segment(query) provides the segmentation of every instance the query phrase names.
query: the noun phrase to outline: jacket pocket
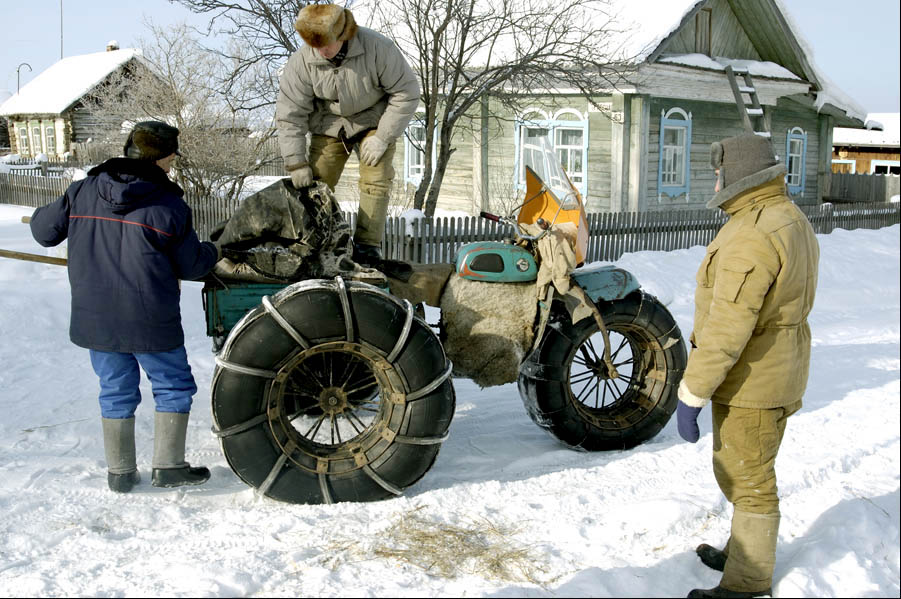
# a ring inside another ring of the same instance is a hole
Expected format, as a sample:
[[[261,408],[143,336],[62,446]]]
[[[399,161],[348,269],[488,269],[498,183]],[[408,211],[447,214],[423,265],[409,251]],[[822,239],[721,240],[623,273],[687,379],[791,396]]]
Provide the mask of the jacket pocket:
[[[699,286],[704,287],[711,287],[714,277],[713,277],[712,262],[719,248],[708,248],[707,252],[696,274],[696,281]]]
[[[731,260],[727,263],[723,264],[716,278],[714,292],[715,297],[731,302],[735,303],[738,299],[750,273],[754,270],[754,264],[741,260]]]

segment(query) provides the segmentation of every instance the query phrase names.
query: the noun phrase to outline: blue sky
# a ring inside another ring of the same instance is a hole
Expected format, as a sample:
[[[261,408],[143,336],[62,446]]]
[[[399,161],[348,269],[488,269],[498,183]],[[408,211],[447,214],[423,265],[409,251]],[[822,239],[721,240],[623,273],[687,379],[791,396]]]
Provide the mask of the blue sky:
[[[828,78],[869,112],[899,112],[901,105],[899,18],[899,0],[857,0],[851,4],[834,0],[781,0],[812,49],[815,61]],[[206,20],[167,0],[62,0],[63,26],[63,51],[66,56],[104,50],[107,40],[116,39],[122,47],[136,47],[140,38],[147,37],[144,20],[147,16],[160,26],[183,21],[203,27]],[[31,71],[24,65],[18,72],[22,86],[60,58],[60,0],[2,0],[3,41],[0,45],[0,91],[16,92],[18,64],[25,62],[31,66]]]

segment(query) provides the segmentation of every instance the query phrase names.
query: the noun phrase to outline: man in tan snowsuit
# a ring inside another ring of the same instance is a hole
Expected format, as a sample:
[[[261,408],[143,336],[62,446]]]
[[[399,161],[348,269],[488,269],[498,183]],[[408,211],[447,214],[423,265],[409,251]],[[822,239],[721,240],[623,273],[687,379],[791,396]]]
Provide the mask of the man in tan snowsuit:
[[[366,265],[374,265],[381,257],[379,249],[383,238],[390,189],[394,178],[393,161],[396,139],[403,134],[419,103],[420,91],[416,77],[395,43],[375,31],[357,25],[350,11],[334,4],[310,4],[300,10],[294,26],[306,44],[291,56],[280,79],[280,89],[276,105],[276,119],[281,153],[295,188],[307,187],[317,178],[335,189],[351,151],[355,151],[360,161],[359,206],[356,229],[354,259]],[[307,134],[312,137],[307,148]]]
[[[817,281],[819,252],[814,232],[805,215],[788,199],[784,183],[785,167],[775,159],[768,139],[750,133],[711,144],[711,162],[718,175],[716,193],[707,207],[724,209],[731,217],[708,247],[697,274],[696,307],[691,352],[678,393],[677,419],[680,436],[693,443],[698,440],[697,416],[703,406],[712,402],[714,475],[722,491],[734,507],[730,538],[722,552],[704,543],[696,549],[705,565],[724,572],[717,588],[692,590],[688,597],[757,597],[771,593],[780,515],[774,466],[788,417],[799,410],[808,378],[811,338],[807,317],[812,309]]]

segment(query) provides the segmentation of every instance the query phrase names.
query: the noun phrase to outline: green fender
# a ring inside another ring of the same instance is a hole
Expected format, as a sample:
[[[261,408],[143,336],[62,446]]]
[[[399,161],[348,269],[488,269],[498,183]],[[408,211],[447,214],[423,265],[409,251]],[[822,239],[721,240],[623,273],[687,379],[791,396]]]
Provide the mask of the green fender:
[[[583,288],[592,301],[596,302],[600,300],[613,301],[622,299],[631,293],[639,289],[640,285],[636,278],[628,271],[611,265],[591,266],[578,269],[572,273],[572,277],[579,286]]]

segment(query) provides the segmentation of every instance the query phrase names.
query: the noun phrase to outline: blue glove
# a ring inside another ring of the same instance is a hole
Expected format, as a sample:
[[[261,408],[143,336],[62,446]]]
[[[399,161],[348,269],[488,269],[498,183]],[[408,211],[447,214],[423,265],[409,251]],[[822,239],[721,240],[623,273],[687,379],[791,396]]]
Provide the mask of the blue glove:
[[[678,430],[679,434],[684,440],[695,444],[699,439],[699,428],[697,423],[697,419],[702,408],[689,406],[681,401],[678,401],[677,410],[676,410]]]

